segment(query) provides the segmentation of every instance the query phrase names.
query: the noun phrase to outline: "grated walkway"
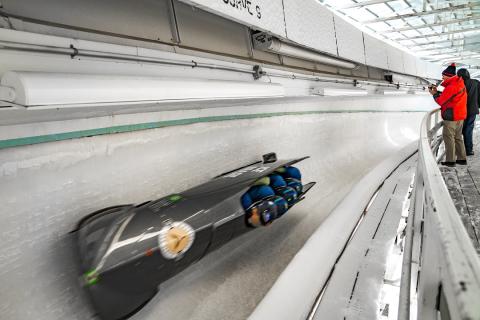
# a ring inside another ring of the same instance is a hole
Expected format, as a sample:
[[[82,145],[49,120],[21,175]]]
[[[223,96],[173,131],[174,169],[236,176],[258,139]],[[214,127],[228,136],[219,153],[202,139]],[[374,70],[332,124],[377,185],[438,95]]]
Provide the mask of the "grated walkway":
[[[467,157],[467,166],[458,165],[454,168],[440,166],[444,179],[460,216],[470,238],[480,256],[480,140],[480,123],[476,122],[474,136],[474,149],[475,155]]]

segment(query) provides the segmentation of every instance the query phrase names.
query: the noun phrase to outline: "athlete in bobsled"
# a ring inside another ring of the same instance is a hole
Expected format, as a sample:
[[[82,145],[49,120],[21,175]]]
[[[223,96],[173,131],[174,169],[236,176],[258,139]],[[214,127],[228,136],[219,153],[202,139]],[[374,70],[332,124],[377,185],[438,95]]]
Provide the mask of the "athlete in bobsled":
[[[84,217],[80,220],[75,231],[81,265],[82,277],[98,316],[105,320],[116,320],[125,319],[139,310],[157,293],[159,284],[171,278],[206,255],[227,243],[235,237],[250,231],[256,227],[269,225],[302,199],[316,183],[311,182],[299,187],[301,179],[300,170],[290,166],[309,157],[286,160],[277,160],[274,152],[263,156],[263,160],[224,173],[207,182],[179,193],[167,196],[137,205],[119,205],[99,210]]]
[[[292,206],[297,202],[298,196],[302,191],[301,174],[298,168],[292,166],[288,166],[277,169],[275,173],[258,180],[241,198],[242,205],[246,212],[247,224],[253,227],[265,226],[271,224],[276,219],[280,217]]]

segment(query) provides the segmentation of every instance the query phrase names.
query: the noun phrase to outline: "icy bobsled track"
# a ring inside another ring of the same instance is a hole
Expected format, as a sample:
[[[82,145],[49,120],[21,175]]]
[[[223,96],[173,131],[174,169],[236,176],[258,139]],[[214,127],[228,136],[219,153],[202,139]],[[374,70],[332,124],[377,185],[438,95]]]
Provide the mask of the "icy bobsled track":
[[[174,193],[202,183],[221,173],[252,162],[265,153],[275,151],[281,159],[293,158],[308,154],[312,158],[298,165],[303,174],[318,185],[310,191],[308,198],[293,208],[282,218],[267,228],[258,229],[239,237],[161,285],[158,294],[132,319],[244,319],[249,316],[299,249],[335,206],[364,175],[384,159],[418,138],[419,126],[423,112],[360,113],[325,113],[205,123],[78,139],[0,150],[0,198],[2,217],[0,237],[0,313],[2,319],[96,319],[95,311],[91,306],[79,281],[77,254],[70,232],[81,218],[91,212],[116,204],[140,203]]]

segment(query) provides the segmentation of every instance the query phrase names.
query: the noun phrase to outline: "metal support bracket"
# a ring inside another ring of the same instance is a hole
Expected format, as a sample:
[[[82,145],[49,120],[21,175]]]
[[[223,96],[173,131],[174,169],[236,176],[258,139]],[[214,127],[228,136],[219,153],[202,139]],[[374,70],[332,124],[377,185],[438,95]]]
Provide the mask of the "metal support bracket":
[[[260,65],[255,65],[253,68],[254,73],[253,74],[254,79],[257,80],[261,78],[265,73],[262,69]]]

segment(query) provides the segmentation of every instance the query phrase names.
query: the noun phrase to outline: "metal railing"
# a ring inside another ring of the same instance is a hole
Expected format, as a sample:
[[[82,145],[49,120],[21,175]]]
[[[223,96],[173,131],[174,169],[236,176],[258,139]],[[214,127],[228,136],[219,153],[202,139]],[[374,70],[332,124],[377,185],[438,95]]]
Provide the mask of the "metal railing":
[[[434,319],[480,319],[480,261],[451,198],[437,163],[444,155],[436,156],[443,139],[437,134],[443,124],[439,116],[439,108],[425,116],[422,122],[419,146],[419,156],[414,189],[407,226],[406,239],[401,284],[398,319],[402,320],[419,319],[425,320]]]

